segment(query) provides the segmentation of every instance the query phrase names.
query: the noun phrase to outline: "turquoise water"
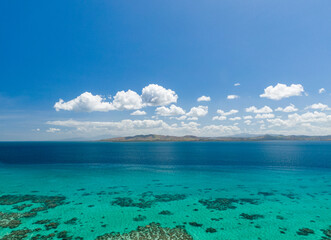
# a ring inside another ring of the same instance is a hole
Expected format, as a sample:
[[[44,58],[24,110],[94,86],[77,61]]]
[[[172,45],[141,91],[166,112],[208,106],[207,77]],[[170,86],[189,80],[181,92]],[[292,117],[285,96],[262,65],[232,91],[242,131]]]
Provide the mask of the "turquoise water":
[[[34,240],[47,239],[79,240],[84,239],[110,240],[157,239],[247,240],[306,239],[331,239],[331,142],[276,142],[202,143],[53,143],[28,143],[0,143],[0,239],[5,240],[30,239]]]
[[[44,196],[62,196],[66,199],[53,208],[38,212],[36,216],[20,219],[21,223],[17,228],[0,228],[1,238],[17,229],[42,229],[27,234],[25,239],[31,239],[39,234],[40,236],[67,231],[67,236],[73,236],[73,239],[95,239],[99,236],[112,232],[126,233],[154,222],[160,223],[162,227],[176,228],[180,224],[193,239],[321,239],[326,236],[321,229],[327,230],[331,222],[331,171],[323,169],[297,169],[217,166],[162,166],[78,164],[74,165],[57,165],[3,166],[0,170],[0,195],[9,195],[6,200],[11,199],[15,196],[30,195],[37,197]],[[23,213],[44,204],[28,201],[6,205],[0,205],[0,212]],[[46,220],[59,225],[46,231],[47,224],[34,224],[39,220]],[[232,199],[231,204],[214,205],[216,198]],[[299,235],[298,230],[306,227],[315,232],[307,235]],[[129,198],[133,201],[126,205],[121,204],[118,198]],[[20,211],[12,207],[30,203],[32,205]],[[206,232],[208,228],[216,229],[214,233]],[[67,220],[76,219],[69,224]]]

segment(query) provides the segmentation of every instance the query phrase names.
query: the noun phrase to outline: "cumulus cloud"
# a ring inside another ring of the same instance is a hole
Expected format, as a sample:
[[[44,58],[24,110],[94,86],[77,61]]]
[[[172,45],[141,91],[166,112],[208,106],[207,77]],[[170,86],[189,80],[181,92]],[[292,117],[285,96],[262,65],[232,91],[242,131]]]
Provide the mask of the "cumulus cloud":
[[[185,114],[185,111],[181,108],[172,104],[169,108],[164,106],[156,108],[156,114],[163,116],[172,116],[181,115]]]
[[[278,100],[294,96],[301,96],[304,91],[304,89],[302,85],[300,84],[292,84],[289,86],[288,86],[285,84],[278,83],[276,86],[268,86],[268,87],[264,89],[264,93],[259,96],[263,98],[268,98],[274,100]]]
[[[242,117],[245,119],[253,119],[253,117],[249,115]]]
[[[187,120],[192,121],[197,121],[198,119],[198,117],[190,117],[188,118],[187,119]]]
[[[88,112],[97,111],[106,112],[115,109],[111,102],[107,102],[105,98],[103,98],[99,95],[94,95],[89,92],[84,92],[84,93],[74,99],[71,100],[65,103],[63,99],[59,99],[59,101],[55,103],[54,107],[56,111],[63,110],[81,112]]]
[[[199,106],[197,107],[192,107],[188,113],[187,112],[187,116],[192,117],[202,117],[206,115],[207,115],[208,111],[208,106]]]
[[[279,107],[276,109],[275,110],[275,111],[288,112],[294,112],[299,110],[292,104],[289,104],[291,105],[284,107],[286,108]]]
[[[170,117],[170,119],[183,120],[184,120],[188,117],[185,115],[178,117]]]
[[[145,111],[137,110],[133,112],[129,115],[137,116],[146,115],[146,112]]]
[[[61,131],[61,129],[55,128],[50,128],[46,130],[46,132],[51,133],[55,133]]]
[[[253,122],[250,120],[246,120],[243,122],[247,125],[249,125]]]
[[[220,109],[216,111],[218,112],[217,113],[223,116],[227,116],[238,113],[239,111],[234,109],[230,110],[231,111],[226,112]]]
[[[313,111],[315,112],[307,112],[301,115],[296,113],[292,114],[289,114],[287,119],[283,120],[278,118],[274,119],[267,119],[268,122],[273,124],[273,126],[293,127],[299,124],[308,123],[326,123],[330,124],[331,122],[331,115],[329,115],[323,112]]]
[[[236,126],[210,125],[205,126],[201,127],[200,123],[194,122],[190,122],[186,123],[182,121],[180,125],[176,124],[169,125],[165,122],[161,120],[132,120],[126,119],[121,121],[115,122],[79,121],[74,120],[58,121],[48,121],[47,124],[55,126],[60,126],[70,128],[80,133],[88,134],[88,136],[109,134],[113,135],[126,136],[140,134],[148,134],[152,133],[157,134],[182,135],[193,134],[199,136],[216,136],[227,135],[236,133],[241,130]]]
[[[142,89],[142,94],[141,96],[144,103],[145,104],[149,106],[162,106],[167,105],[171,103],[176,103],[178,98],[177,94],[172,90],[171,89],[167,89],[163,87],[156,84],[150,84]]]
[[[139,109],[143,107],[143,105],[141,97],[135,92],[130,90],[126,91],[121,91],[117,92],[112,103],[114,109],[119,110],[128,110]]]
[[[199,102],[204,101],[209,102],[207,101],[211,101],[211,98],[208,96],[202,96],[198,98],[197,101]]]
[[[232,117],[234,118],[229,118],[230,121],[234,121],[241,120],[241,117]]]
[[[274,118],[276,116],[274,114],[268,113],[266,114],[257,114],[255,117],[255,118],[260,119],[270,118]]]
[[[324,111],[327,110],[331,110],[331,108],[328,107],[328,105],[320,103],[315,103],[317,104],[313,104],[305,108],[308,109],[320,110]]]
[[[218,120],[223,121],[227,119],[227,117],[225,116],[215,116],[211,119],[214,120]]]
[[[234,86],[240,86],[240,83],[235,83]]]
[[[261,113],[270,113],[274,111],[268,106],[265,106],[259,109],[257,107],[253,106],[249,107],[245,109],[247,111],[245,112]]]
[[[324,88],[320,88],[318,92],[320,93],[318,94],[321,94],[325,92],[325,89]]]
[[[239,96],[237,95],[228,95],[227,98],[228,99],[230,100],[239,98]]]
[[[170,89],[166,89],[163,87],[156,84],[150,84],[142,89],[142,96],[131,90],[125,91],[121,91],[117,92],[112,101],[107,101],[107,99],[102,97],[99,95],[94,95],[90,92],[86,92],[75,98],[67,102],[62,99],[55,103],[54,107],[57,111],[62,110],[82,112],[91,112],[96,111],[105,112],[113,110],[129,110],[140,109],[145,106],[164,106],[177,101],[178,97],[175,92]]]

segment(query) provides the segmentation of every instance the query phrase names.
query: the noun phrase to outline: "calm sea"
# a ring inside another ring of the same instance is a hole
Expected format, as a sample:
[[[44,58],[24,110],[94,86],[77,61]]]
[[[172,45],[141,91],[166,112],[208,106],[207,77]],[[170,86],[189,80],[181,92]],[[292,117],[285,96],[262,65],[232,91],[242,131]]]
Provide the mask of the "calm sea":
[[[331,142],[310,142],[288,141],[274,141],[270,142],[184,142],[118,143],[84,142],[0,142],[0,163],[11,164],[52,164],[65,163],[69,164],[82,163],[109,164],[136,164],[159,165],[225,165],[258,166],[295,167],[310,167],[331,168]]]

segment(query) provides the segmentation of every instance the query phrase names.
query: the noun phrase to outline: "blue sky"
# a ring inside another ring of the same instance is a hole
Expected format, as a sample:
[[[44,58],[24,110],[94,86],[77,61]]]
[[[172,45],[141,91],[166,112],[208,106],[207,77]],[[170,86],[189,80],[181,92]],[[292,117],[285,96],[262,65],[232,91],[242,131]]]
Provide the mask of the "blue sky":
[[[156,133],[176,135],[192,134],[197,135],[221,136],[246,133],[271,133],[321,135],[331,134],[331,118],[330,114],[331,96],[331,1],[235,1],[226,1],[41,1],[0,1],[0,62],[1,66],[0,77],[0,140],[36,140],[91,139],[106,136],[118,136],[145,133]],[[201,96],[210,97],[210,101],[196,101]],[[131,115],[135,110],[144,111],[145,115]],[[124,93],[114,103],[114,98],[120,90]],[[228,95],[238,95],[236,99],[227,99]],[[63,98],[59,108],[53,106]],[[269,86],[270,92],[260,97]],[[85,92],[90,94],[75,99]],[[141,90],[147,87],[144,95]]]

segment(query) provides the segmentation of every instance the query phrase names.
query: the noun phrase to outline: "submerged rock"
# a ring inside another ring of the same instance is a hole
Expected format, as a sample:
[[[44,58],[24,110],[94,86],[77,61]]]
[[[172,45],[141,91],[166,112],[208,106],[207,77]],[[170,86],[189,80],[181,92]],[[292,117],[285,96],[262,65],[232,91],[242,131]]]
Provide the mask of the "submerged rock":
[[[207,234],[208,233],[214,233],[218,231],[214,228],[210,228],[212,227],[206,229]]]
[[[190,225],[196,227],[200,227],[204,225],[202,224],[200,224],[196,222],[189,222]]]
[[[299,235],[301,235],[306,236],[310,234],[314,234],[314,231],[312,229],[306,228],[302,228],[298,230],[297,233]]]
[[[146,220],[146,216],[138,215],[138,216],[133,218],[133,221],[142,221]]]
[[[164,211],[159,212],[159,215],[173,215],[173,213],[167,210],[162,210]]]
[[[321,238],[324,239],[328,240],[331,239],[331,226],[330,224],[329,229],[324,229],[326,230],[322,229],[322,231],[326,237]]]
[[[271,196],[275,194],[272,192],[258,192],[258,195],[269,196]]]
[[[250,215],[245,213],[241,213],[243,214],[240,214],[240,218],[241,217],[248,220],[255,220],[257,219],[264,218],[264,216],[259,214],[254,214]]]
[[[78,219],[75,217],[69,220],[64,222],[64,224],[75,225],[76,224]]]
[[[146,227],[138,227],[137,230],[132,231],[128,233],[108,233],[103,235],[96,238],[96,240],[132,240],[151,239],[155,240],[159,239],[166,240],[193,240],[192,236],[189,235],[184,228],[180,227],[170,228],[166,227],[162,227],[159,223],[149,223],[151,224],[144,226]]]

